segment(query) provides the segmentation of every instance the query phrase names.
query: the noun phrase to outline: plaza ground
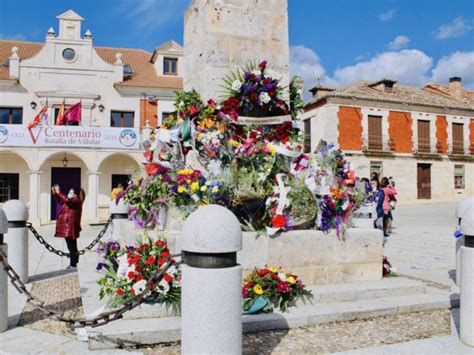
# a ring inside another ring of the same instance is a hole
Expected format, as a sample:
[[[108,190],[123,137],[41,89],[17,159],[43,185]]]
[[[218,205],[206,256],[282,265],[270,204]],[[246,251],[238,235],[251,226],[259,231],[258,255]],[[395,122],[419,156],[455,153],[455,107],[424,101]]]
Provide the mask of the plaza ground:
[[[244,335],[244,352],[249,353],[327,352],[386,353],[472,353],[472,349],[461,344],[457,337],[458,310],[437,310],[351,321],[324,324],[312,327]],[[385,247],[385,253],[399,274],[422,280],[431,286],[458,293],[459,289],[454,285],[455,253],[455,240],[452,235],[456,225],[454,214],[456,203],[440,204],[422,204],[401,206],[395,210],[394,232],[389,238]],[[63,325],[53,320],[47,320],[25,305],[24,297],[18,295],[14,288],[9,285],[10,320],[12,327],[21,318],[22,327],[16,327],[0,335],[0,353],[21,353],[87,352],[87,343],[77,341],[77,336]],[[72,314],[82,314],[82,309],[77,274],[65,271],[68,260],[49,253],[30,235],[30,286],[37,295],[51,304],[60,303]],[[180,353],[179,344],[138,349],[110,350],[110,353],[127,352],[148,353]],[[84,268],[88,268],[90,277],[100,277],[94,270],[95,255],[85,254],[80,261],[80,277]],[[88,226],[79,240],[79,249],[88,245],[99,232],[101,228]],[[65,249],[64,241],[52,237],[54,225],[40,227],[40,232],[53,245]]]

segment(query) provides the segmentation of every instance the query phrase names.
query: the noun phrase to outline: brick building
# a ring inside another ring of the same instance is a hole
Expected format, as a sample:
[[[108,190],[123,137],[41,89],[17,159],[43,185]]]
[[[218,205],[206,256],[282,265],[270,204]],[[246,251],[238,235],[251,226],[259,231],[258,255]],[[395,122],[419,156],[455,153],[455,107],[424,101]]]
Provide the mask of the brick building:
[[[307,149],[315,149],[320,139],[335,143],[349,156],[358,177],[369,177],[371,172],[376,171],[382,176],[393,177],[397,185],[400,203],[413,202],[421,199],[436,201],[449,201],[458,199],[465,195],[474,195],[474,91],[462,88],[461,79],[453,76],[447,86],[433,83],[427,84],[423,87],[403,86],[390,79],[383,79],[377,82],[361,81],[343,88],[338,89],[319,86],[312,88],[313,99],[306,105],[303,117]]]

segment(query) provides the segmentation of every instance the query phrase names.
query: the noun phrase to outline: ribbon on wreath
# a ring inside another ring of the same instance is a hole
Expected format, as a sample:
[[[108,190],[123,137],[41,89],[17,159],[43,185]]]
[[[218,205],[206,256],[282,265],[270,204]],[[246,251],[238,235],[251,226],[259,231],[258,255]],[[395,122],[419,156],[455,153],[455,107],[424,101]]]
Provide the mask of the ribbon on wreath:
[[[275,215],[277,216],[279,215],[283,215],[283,213],[288,201],[287,196],[290,190],[291,190],[290,187],[285,186],[283,179],[284,174],[277,174],[275,178],[276,180],[279,191],[277,202],[277,206]],[[274,235],[284,227],[266,227],[267,234],[270,236]]]

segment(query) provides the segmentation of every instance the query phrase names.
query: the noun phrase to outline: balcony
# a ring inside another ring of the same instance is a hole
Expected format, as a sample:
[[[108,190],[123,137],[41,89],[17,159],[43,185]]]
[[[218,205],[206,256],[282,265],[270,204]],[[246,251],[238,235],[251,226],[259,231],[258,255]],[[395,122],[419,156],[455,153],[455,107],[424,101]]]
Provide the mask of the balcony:
[[[416,158],[421,159],[434,159],[438,160],[442,158],[439,152],[440,148],[429,138],[418,137],[418,141],[413,141],[413,153]]]
[[[88,148],[105,149],[136,150],[140,149],[140,139],[147,136],[146,132],[141,133],[138,128],[126,127],[122,128],[83,126],[57,126],[39,125],[29,130],[28,125],[5,124],[0,124],[0,147],[51,148],[55,147],[68,148]]]
[[[383,135],[369,135],[363,138],[363,151],[365,155],[376,156],[389,156],[393,155],[393,151],[394,147],[393,143],[387,136]]]
[[[462,140],[453,140],[451,145],[448,150],[448,155],[451,160],[474,161],[474,147],[467,142],[466,142]]]

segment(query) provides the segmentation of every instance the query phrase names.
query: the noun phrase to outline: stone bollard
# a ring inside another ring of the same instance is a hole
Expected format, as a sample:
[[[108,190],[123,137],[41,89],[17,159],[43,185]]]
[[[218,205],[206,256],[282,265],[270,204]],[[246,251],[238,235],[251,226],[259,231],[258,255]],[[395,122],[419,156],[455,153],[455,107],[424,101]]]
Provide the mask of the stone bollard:
[[[459,225],[461,224],[461,220],[466,211],[470,209],[474,209],[474,196],[468,196],[459,202],[455,212],[455,216],[458,220]],[[464,246],[464,236],[460,236],[456,241],[455,251],[456,255],[456,279],[455,281],[456,285],[460,287],[461,278],[460,255],[460,249],[463,244]]]
[[[182,243],[182,305],[181,332],[182,354],[242,354],[242,268],[236,261],[238,251],[242,250],[242,234],[239,221],[228,209],[215,205],[209,205],[199,209],[191,214],[186,221],[183,228]]]
[[[26,283],[28,281],[29,273],[29,269],[28,251],[29,247],[28,242],[28,229],[26,226],[26,222],[28,219],[28,211],[24,203],[18,200],[9,200],[3,207],[5,213],[8,221],[8,233],[6,233],[4,237],[5,241],[9,246],[9,263],[18,274],[22,282]]]
[[[0,262],[0,333],[6,331],[8,328],[8,278],[7,273],[3,267],[3,266]],[[6,215],[2,209],[0,209],[0,247],[6,255],[8,252],[8,246],[4,242],[4,236],[8,231],[8,223]]]
[[[466,211],[461,220],[461,232],[465,238],[465,245],[461,247],[461,286],[460,315],[460,338],[462,342],[469,346],[474,347],[474,207]]]
[[[113,200],[109,205],[109,212],[112,218],[112,223],[110,227],[111,229],[111,239],[117,240],[117,241],[121,240],[121,234],[123,227],[124,222],[128,221],[128,205],[124,203],[123,199],[120,199],[117,205]]]

